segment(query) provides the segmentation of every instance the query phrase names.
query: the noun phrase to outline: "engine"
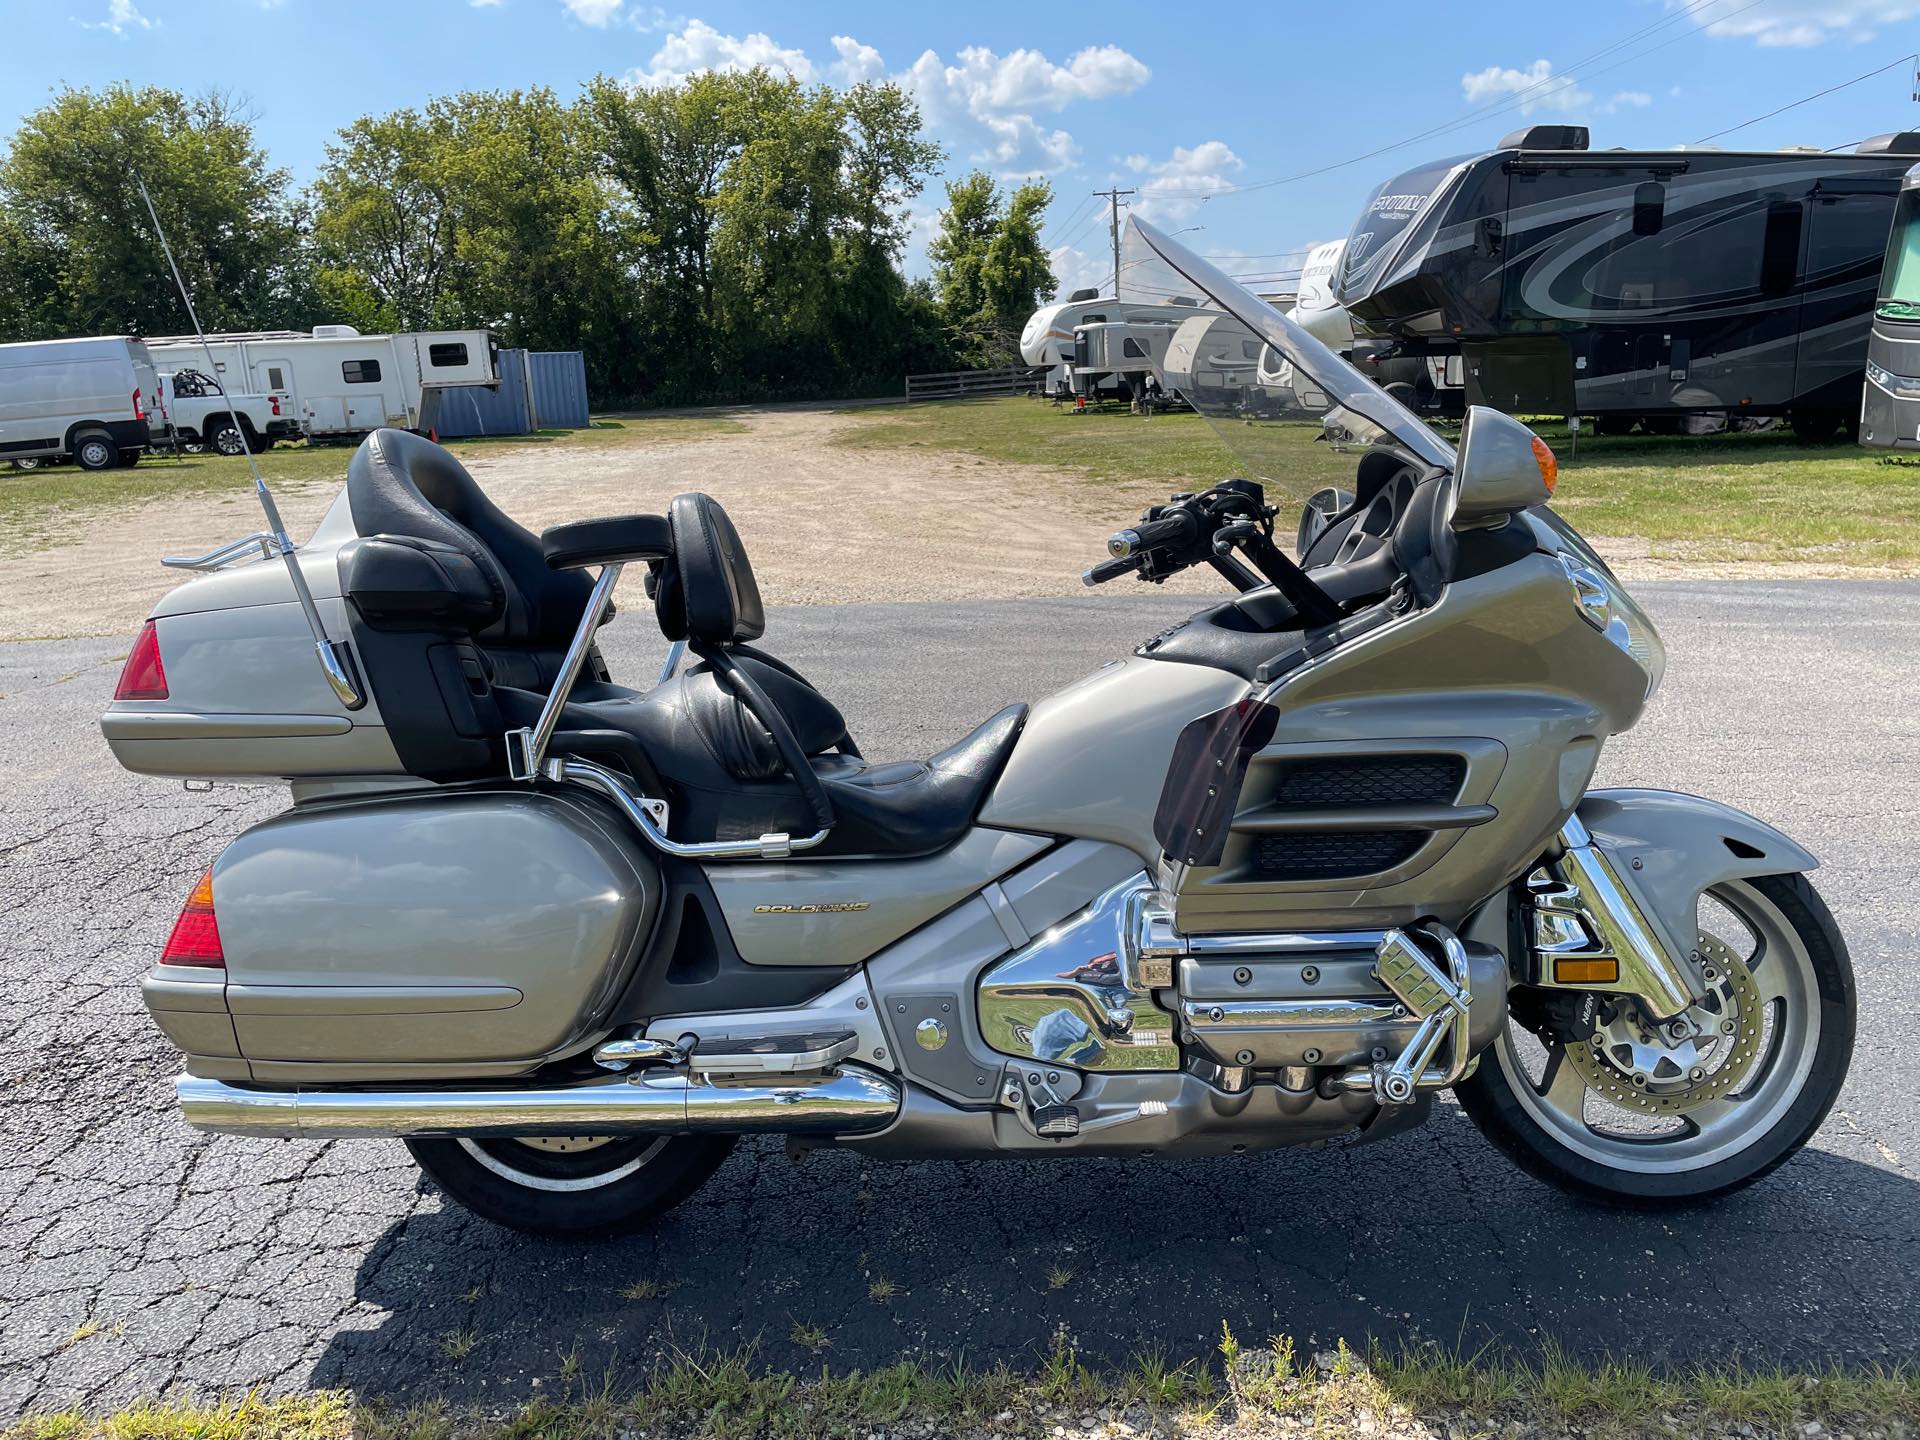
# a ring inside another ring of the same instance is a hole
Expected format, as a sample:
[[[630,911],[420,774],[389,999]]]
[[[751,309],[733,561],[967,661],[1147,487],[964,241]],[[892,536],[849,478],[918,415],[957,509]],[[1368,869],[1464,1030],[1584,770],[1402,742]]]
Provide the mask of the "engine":
[[[1454,1084],[1498,1033],[1506,1015],[1507,964],[1498,949],[1463,941],[1437,924],[1383,931],[1182,935],[1173,929],[1170,907],[1144,874],[1107,893],[1082,915],[986,970],[977,997],[983,1039],[1001,1053],[1092,1072],[1188,1071],[1231,1093],[1259,1081],[1323,1096],[1369,1091],[1382,1105],[1408,1103],[1417,1093]]]

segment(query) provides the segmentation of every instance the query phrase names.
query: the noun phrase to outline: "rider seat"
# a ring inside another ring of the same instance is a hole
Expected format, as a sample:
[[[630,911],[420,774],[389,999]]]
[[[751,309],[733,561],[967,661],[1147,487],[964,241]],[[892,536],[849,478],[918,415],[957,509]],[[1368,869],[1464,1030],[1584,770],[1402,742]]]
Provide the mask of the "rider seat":
[[[625,760],[643,787],[656,782],[669,801],[673,838],[680,840],[750,840],[772,833],[803,835],[830,826],[829,837],[813,854],[906,856],[933,853],[953,843],[970,827],[1019,735],[1027,707],[1005,707],[957,743],[925,760],[876,765],[861,756],[837,707],[789,665],[751,646],[765,631],[765,615],[756,579],[731,519],[714,498],[693,492],[671,502],[663,536],[639,516],[560,527],[542,537],[551,561],[565,565],[619,559],[619,552],[593,543],[594,534],[630,536],[631,556],[649,559],[656,617],[666,639],[686,642],[693,660],[644,695],[607,685],[577,686],[552,745],[557,752]]]
[[[717,501],[698,493],[676,497],[665,516],[626,516],[556,527],[537,539],[491,503],[457,459],[436,444],[402,432],[380,431],[368,439],[349,470],[348,501],[356,533],[435,555],[441,572],[457,564],[473,592],[459,611],[482,660],[502,731],[533,726],[592,590],[582,566],[645,561],[660,630],[691,653],[672,677],[645,693],[610,683],[597,655],[591,657],[562,711],[548,752],[592,759],[631,776],[640,792],[668,801],[670,837],[679,842],[754,840],[765,834],[831,832],[812,855],[922,856],[950,846],[970,827],[1018,738],[1027,707],[1007,706],[960,741],[925,760],[876,765],[861,756],[838,709],[793,668],[752,646],[766,628],[756,580],[733,524]],[[418,610],[382,622],[417,628]],[[372,601],[348,587],[365,619]]]

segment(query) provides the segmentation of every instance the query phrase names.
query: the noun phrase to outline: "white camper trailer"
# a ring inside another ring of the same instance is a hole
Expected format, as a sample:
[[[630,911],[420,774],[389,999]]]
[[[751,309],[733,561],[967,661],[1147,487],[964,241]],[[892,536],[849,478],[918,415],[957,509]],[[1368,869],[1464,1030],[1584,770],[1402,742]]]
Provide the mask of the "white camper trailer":
[[[140,339],[118,336],[0,344],[0,457],[25,470],[67,456],[83,469],[98,471],[136,463],[150,442],[148,407],[154,405],[159,378],[147,347]]]
[[[496,339],[485,330],[363,335],[349,325],[329,325],[309,331],[230,333],[208,337],[217,380],[230,389],[277,397],[284,413],[298,417],[309,440],[350,439],[386,425],[410,430],[420,427],[424,397],[431,389],[496,384]],[[160,363],[206,367],[206,353],[194,337],[168,337],[148,342]]]
[[[1148,302],[1130,303],[1103,296],[1089,288],[1073,292],[1067,299],[1039,308],[1028,321],[1020,338],[1023,363],[1033,367],[1047,367],[1043,388],[1047,394],[1071,394],[1074,389],[1074,331],[1085,326],[1137,321],[1165,323],[1165,306]]]
[[[1244,408],[1252,399],[1249,390],[1257,390],[1259,365],[1266,346],[1252,331],[1233,318],[1206,310],[1183,321],[1174,332],[1161,367],[1165,385],[1198,406]]]
[[[1347,242],[1342,239],[1316,245],[1309,251],[1301,272],[1295,302],[1288,316],[1339,355],[1348,355],[1353,351],[1355,340],[1351,317],[1334,295],[1334,282]]]
[[[1177,328],[1164,317],[1164,308],[1162,318],[1156,322],[1112,321],[1081,325],[1074,330],[1070,384],[1073,394],[1093,398],[1110,393],[1137,402],[1150,400],[1160,388],[1157,373]]]

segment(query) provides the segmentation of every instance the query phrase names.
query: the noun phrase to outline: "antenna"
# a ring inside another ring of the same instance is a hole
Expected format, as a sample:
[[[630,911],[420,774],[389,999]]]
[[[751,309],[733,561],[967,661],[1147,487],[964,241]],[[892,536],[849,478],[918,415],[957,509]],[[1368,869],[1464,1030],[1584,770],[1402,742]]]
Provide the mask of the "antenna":
[[[272,540],[272,544],[283,559],[296,596],[314,640],[316,655],[331,689],[349,710],[359,709],[365,702],[344,650],[330,640],[290,538],[248,440],[245,427],[233,403],[225,381],[220,381],[221,395],[229,401],[229,417],[241,443]],[[200,325],[194,304],[142,176],[135,170],[133,174],[212,377],[221,375],[206,334]]]

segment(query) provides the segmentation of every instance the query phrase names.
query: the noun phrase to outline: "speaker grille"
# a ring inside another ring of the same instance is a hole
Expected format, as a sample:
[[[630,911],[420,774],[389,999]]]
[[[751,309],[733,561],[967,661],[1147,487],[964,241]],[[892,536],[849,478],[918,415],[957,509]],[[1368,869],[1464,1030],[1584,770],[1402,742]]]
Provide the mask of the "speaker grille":
[[[1292,762],[1285,767],[1268,806],[1277,810],[1295,810],[1451,803],[1456,797],[1465,778],[1466,763],[1460,755],[1360,755]]]

